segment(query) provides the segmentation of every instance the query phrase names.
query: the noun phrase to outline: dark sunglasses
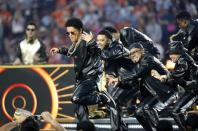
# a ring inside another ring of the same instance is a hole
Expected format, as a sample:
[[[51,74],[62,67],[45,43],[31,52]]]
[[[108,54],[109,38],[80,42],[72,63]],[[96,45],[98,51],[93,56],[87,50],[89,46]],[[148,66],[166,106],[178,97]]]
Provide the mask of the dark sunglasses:
[[[73,32],[66,32],[66,35],[69,35],[67,36],[71,35],[75,35],[77,33]]]
[[[30,31],[35,31],[35,29],[26,28],[28,29],[25,30]]]

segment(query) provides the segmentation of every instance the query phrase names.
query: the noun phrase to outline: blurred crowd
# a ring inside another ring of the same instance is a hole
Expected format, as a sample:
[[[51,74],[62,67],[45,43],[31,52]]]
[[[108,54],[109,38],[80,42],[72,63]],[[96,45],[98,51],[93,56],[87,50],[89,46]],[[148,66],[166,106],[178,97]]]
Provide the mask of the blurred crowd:
[[[166,51],[168,44],[170,35],[174,34],[178,29],[175,19],[175,15],[182,10],[186,10],[191,13],[193,18],[197,18],[198,14],[198,0],[1,0],[0,3],[0,64],[3,65],[8,64],[12,64],[16,57],[16,49],[18,42],[24,38],[24,32],[26,23],[30,21],[35,21],[39,28],[38,33],[38,37],[42,40],[46,47],[46,51],[49,56],[48,64],[62,64],[64,63],[69,64],[73,61],[65,56],[58,55],[50,56],[49,49],[55,46],[58,47],[66,46],[66,47],[70,45],[70,42],[66,36],[64,25],[67,19],[73,16],[81,18],[86,28],[96,34],[105,26],[112,25],[119,29],[127,26],[131,26],[146,34],[151,37],[156,44],[155,46],[160,50],[162,59],[165,58]]]

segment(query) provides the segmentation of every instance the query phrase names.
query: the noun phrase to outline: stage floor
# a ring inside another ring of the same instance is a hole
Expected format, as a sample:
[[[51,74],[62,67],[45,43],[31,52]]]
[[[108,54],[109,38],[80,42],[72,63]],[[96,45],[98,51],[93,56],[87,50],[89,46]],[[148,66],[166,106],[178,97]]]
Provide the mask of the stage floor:
[[[111,129],[110,122],[109,118],[104,118],[106,119],[90,119],[95,125],[97,127],[98,131],[110,131]],[[144,131],[142,127],[134,117],[131,117],[127,118],[123,118],[124,122],[128,125],[129,131]],[[74,121],[72,122],[70,122],[62,124],[62,126],[64,126],[67,130],[71,131],[75,131],[76,127],[76,122]],[[160,118],[160,120],[163,119],[170,120],[173,124],[174,122],[175,121],[171,118]],[[177,127],[174,123],[173,127],[175,131],[179,130],[178,129],[178,125]]]

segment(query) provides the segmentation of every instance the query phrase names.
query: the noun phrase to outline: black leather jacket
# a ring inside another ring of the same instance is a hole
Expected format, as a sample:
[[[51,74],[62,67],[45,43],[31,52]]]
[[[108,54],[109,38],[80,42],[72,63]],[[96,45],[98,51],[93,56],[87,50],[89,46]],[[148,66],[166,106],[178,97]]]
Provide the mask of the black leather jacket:
[[[102,74],[102,62],[100,56],[100,50],[97,46],[96,42],[93,40],[92,40],[88,43],[87,43],[83,40],[81,40],[77,48],[76,49],[73,54],[69,54],[68,48],[60,48],[59,53],[62,54],[66,55],[70,57],[74,57],[74,68],[76,75],[76,80],[83,80],[98,77],[98,75]]]
[[[124,47],[121,43],[117,43],[115,40],[110,46],[102,50],[101,51],[101,58],[105,61],[104,66],[105,73],[117,77],[127,72],[131,69],[133,64],[131,60],[130,60],[128,56],[129,56],[129,50]]]
[[[197,46],[198,40],[198,20],[192,20],[190,23],[189,28],[188,26],[187,30],[184,30],[180,29],[177,34],[174,40],[177,41],[182,41],[185,47],[186,48],[187,48],[190,54],[197,63],[198,59],[198,44]]]
[[[187,53],[183,53],[177,61],[174,69],[171,73],[169,80],[168,78],[168,83],[171,84],[178,84],[185,88],[185,87],[188,86],[188,82],[189,83],[193,80],[198,79],[196,78],[197,76],[197,70],[198,68],[194,61]]]
[[[142,98],[145,99],[146,97],[150,97],[150,95],[159,97],[160,100],[165,101],[165,99],[174,91],[168,86],[167,86],[157,79],[151,76],[151,71],[152,69],[157,71],[160,75],[168,75],[169,73],[169,72],[165,67],[157,58],[152,55],[148,54],[145,54],[137,64],[136,64],[131,72],[122,76],[119,84],[124,85],[131,85],[131,87],[135,87],[138,86],[140,90]]]
[[[150,38],[146,35],[139,31],[133,28],[126,27],[120,30],[120,38],[123,44],[126,48],[129,48],[130,45],[137,42],[142,42],[142,44],[146,51],[147,51],[151,54],[157,57],[158,57],[159,53],[160,54],[157,48],[155,46],[154,48],[154,43],[151,38]]]
[[[125,74],[125,75],[121,77],[121,83],[127,83],[125,84],[135,83],[138,79],[139,78],[143,79],[147,77],[147,76],[151,76],[151,71],[152,69],[157,71],[160,75],[168,75],[169,73],[169,72],[163,64],[155,57],[149,54],[145,54],[141,59],[139,63],[134,66],[133,71],[132,73]]]
[[[101,56],[103,60],[112,60],[117,59],[123,57],[128,57],[129,55],[129,50],[124,47],[123,44],[116,42],[118,41],[113,41],[108,47],[103,49],[101,52]]]
[[[187,34],[189,34],[187,39],[188,41],[188,49],[190,52],[195,61],[198,61],[198,44],[197,46],[198,40],[198,20],[194,21],[195,20],[191,21],[191,23],[187,31]],[[193,50],[194,48],[194,52]]]

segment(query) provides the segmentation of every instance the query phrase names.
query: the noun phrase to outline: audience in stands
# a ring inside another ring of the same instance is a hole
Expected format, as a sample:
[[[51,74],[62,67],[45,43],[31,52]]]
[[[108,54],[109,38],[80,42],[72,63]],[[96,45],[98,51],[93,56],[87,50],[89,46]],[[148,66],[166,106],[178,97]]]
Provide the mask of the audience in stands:
[[[178,30],[174,16],[181,10],[186,10],[190,12],[193,18],[197,18],[198,12],[197,10],[198,6],[198,1],[196,0],[135,0],[99,0],[101,1],[93,0],[8,0],[1,0],[0,5],[0,64],[8,64],[13,62],[16,58],[16,49],[19,41],[23,37],[23,33],[25,30],[25,26],[28,21],[32,20],[37,22],[38,27],[38,34],[41,39],[45,45],[47,53],[54,46],[58,47],[67,46],[70,44],[69,40],[65,38],[64,27],[64,23],[69,17],[73,16],[81,18],[86,27],[87,28],[97,34],[99,30],[101,30],[105,26],[113,25],[117,28],[120,29],[126,26],[131,26],[145,33],[153,39],[157,43],[156,45],[161,51],[163,57],[164,57],[163,53],[166,48],[169,41],[169,36],[173,34]],[[72,60],[62,56],[58,55],[49,58],[49,64],[64,63],[72,63]],[[155,36],[157,33],[157,37]]]

